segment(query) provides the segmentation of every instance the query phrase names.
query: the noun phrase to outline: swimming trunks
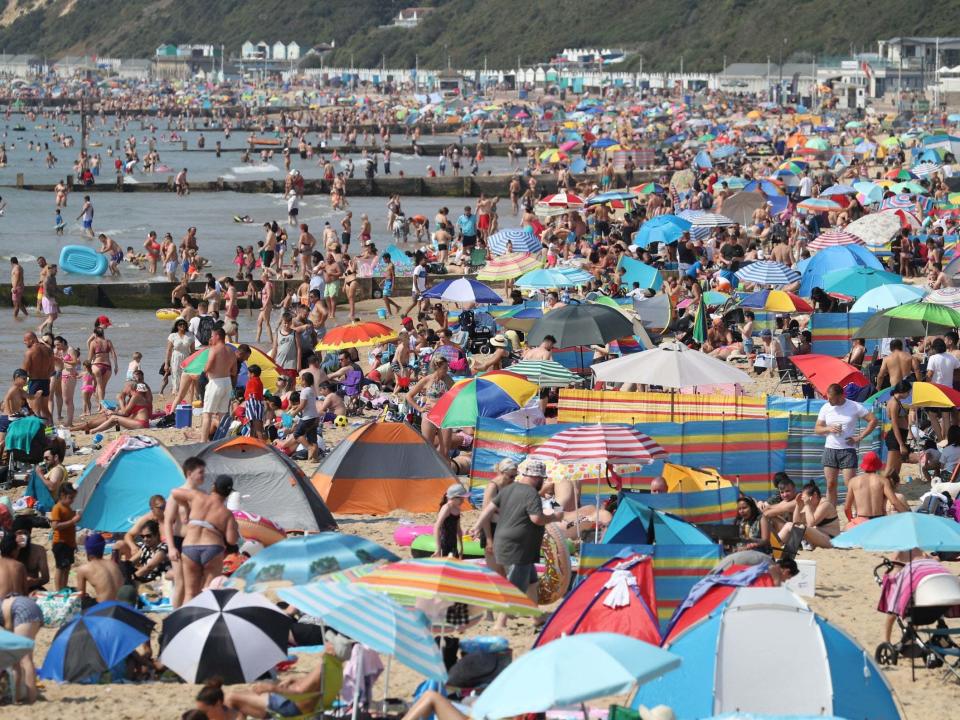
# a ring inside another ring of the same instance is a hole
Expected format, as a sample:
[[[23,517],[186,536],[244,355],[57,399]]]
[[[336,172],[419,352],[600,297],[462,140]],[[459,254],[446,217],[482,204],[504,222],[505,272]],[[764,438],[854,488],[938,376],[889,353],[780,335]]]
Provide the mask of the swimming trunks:
[[[36,394],[39,390],[44,398],[50,396],[50,382],[49,377],[45,379],[30,379],[28,386],[28,394],[32,396]]]
[[[33,598],[25,596],[17,596],[12,599],[11,606],[11,619],[13,627],[15,628],[21,625],[32,623],[43,623],[44,620],[42,612],[38,604]]]
[[[213,378],[209,380],[204,395],[204,402],[202,412],[205,414],[224,414],[228,412],[232,395],[232,383],[229,377]]]
[[[267,708],[272,714],[282,717],[296,717],[302,714],[298,706],[288,698],[276,693],[269,693]]]
[[[383,297],[391,297],[393,290],[393,281],[388,280],[384,282],[383,289],[382,293]]]
[[[41,308],[44,314],[51,315],[59,312],[59,308],[57,302],[45,295],[41,299]]]

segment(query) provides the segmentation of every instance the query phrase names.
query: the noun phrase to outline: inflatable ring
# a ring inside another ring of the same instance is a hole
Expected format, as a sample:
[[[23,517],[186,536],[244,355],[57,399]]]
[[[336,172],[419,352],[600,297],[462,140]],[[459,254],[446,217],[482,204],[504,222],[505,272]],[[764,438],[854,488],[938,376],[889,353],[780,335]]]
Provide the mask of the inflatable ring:
[[[541,553],[545,567],[538,583],[538,605],[547,605],[557,601],[564,597],[569,589],[572,576],[572,569],[570,555],[562,525],[558,523],[549,523],[545,528],[541,549]]]
[[[172,308],[163,308],[156,311],[155,315],[158,320],[166,321],[177,320],[180,316],[180,312]]]
[[[436,541],[432,532],[429,534],[420,535],[414,538],[410,546],[411,550],[411,555],[416,558],[425,557],[432,557],[436,549]],[[484,558],[484,551],[479,542],[471,540],[465,538],[463,542],[464,555],[466,559],[477,558]]]
[[[255,540],[265,547],[272,545],[286,538],[286,533],[282,528],[272,521],[262,516],[242,510],[235,510],[233,514],[237,522],[240,536],[246,540]]]
[[[413,525],[404,523],[399,525],[394,532],[393,537],[396,544],[401,547],[409,547],[418,536],[427,534],[432,536],[434,529],[432,525]]]

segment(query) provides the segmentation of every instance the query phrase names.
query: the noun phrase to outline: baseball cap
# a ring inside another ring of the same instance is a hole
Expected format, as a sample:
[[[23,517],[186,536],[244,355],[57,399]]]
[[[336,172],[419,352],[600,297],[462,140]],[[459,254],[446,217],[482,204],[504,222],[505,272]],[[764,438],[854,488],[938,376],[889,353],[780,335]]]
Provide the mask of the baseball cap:
[[[108,317],[105,315],[101,315],[96,318],[96,324],[102,327],[110,327],[112,324]]]
[[[449,486],[445,494],[448,499],[461,498],[468,497],[469,493],[460,483],[454,483]]]
[[[519,471],[521,475],[533,477],[546,477],[546,467],[544,462],[536,459],[527,459],[519,467]]]
[[[762,338],[763,337],[772,337],[772,333],[769,329],[765,329],[760,333]]]
[[[84,546],[86,554],[89,555],[102,556],[106,545],[105,537],[99,533],[94,533],[87,536],[84,541]]]
[[[877,453],[873,451],[865,452],[860,464],[861,469],[866,472],[877,472],[882,466],[882,462]]]

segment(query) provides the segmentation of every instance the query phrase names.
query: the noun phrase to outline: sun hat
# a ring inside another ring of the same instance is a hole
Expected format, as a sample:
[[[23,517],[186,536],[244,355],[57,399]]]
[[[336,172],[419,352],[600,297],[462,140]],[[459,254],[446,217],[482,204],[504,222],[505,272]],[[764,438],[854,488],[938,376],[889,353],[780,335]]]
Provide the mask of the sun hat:
[[[508,342],[506,338],[503,334],[496,334],[489,342],[491,346],[504,348],[507,346]]]
[[[518,468],[521,475],[533,477],[546,477],[546,467],[543,461],[532,459],[527,459]]]
[[[883,463],[875,451],[870,451],[865,453],[860,464],[861,469],[866,472],[876,472],[882,467]]]
[[[448,487],[445,494],[447,499],[462,498],[468,497],[469,495],[468,491],[459,483],[454,483]]]

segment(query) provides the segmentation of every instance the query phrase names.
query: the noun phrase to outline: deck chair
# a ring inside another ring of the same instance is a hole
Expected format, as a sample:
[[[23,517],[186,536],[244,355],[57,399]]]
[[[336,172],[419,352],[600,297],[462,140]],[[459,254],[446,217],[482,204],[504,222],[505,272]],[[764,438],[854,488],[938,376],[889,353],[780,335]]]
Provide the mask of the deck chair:
[[[487,263],[487,254],[485,249],[481,248],[472,248],[468,261],[468,271],[476,271]]]
[[[358,409],[361,388],[364,376],[362,371],[354,368],[348,371],[345,375],[341,386],[347,408],[350,412],[356,412]]]
[[[794,385],[798,386],[802,385],[803,381],[796,367],[788,357],[778,356],[775,357],[776,367],[776,371],[778,375],[778,381],[774,391],[782,384]]]
[[[323,717],[325,711],[333,708],[339,696],[343,683],[343,662],[334,655],[324,654],[323,659],[323,677],[320,691],[314,692],[295,694],[284,693],[284,696],[295,703],[320,697],[321,699],[316,708],[312,711],[291,717],[269,712],[268,717],[280,720],[313,720]]]

